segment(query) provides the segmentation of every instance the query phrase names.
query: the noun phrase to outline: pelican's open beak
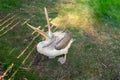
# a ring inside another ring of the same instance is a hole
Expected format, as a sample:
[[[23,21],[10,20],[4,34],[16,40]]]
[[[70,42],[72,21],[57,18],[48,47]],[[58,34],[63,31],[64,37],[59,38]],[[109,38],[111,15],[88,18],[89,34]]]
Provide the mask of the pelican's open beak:
[[[44,7],[44,10],[47,23],[48,28],[48,32],[51,32],[50,27],[50,25],[48,13],[46,7]]]
[[[49,39],[45,32],[44,32],[41,30],[35,27],[34,27],[31,25],[27,23],[27,25],[35,31],[42,35],[47,41]]]

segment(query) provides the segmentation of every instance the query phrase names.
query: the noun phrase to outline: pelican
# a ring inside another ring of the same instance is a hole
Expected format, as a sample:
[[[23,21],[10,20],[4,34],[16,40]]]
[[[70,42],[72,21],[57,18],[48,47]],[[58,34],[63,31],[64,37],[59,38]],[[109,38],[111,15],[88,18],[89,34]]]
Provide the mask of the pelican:
[[[48,15],[47,10],[45,7],[44,9],[47,22],[48,29],[48,33],[46,33],[42,30],[31,25],[27,23],[27,25],[31,28],[36,32],[37,32],[45,38],[46,39],[42,41],[37,44],[37,50],[39,53],[49,57],[50,58],[54,58],[61,55],[65,55],[63,56],[58,58],[58,62],[62,63],[61,64],[65,63],[66,59],[66,56],[68,52],[68,50],[70,47],[73,41],[74,41],[71,37],[71,33],[68,31],[60,31],[52,32],[50,28],[50,25]]]

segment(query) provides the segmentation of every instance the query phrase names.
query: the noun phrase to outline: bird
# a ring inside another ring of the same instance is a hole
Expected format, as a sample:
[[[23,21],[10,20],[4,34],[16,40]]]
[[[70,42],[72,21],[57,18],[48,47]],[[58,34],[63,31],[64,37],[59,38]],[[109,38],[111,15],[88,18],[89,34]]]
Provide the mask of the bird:
[[[35,27],[28,23],[27,22],[27,26],[29,26],[31,28],[36,32],[37,32],[45,38],[46,39],[42,41],[37,44],[37,50],[39,53],[49,57],[50,59],[53,58],[58,57],[56,56],[65,55],[63,56],[58,58],[58,62],[61,62],[59,63],[64,64],[66,61],[66,56],[70,47],[74,40],[71,36],[71,33],[69,31],[65,30],[61,30],[53,32],[51,31],[50,26],[49,19],[48,15],[47,10],[45,7],[44,9],[47,22],[48,31],[46,34],[43,30],[39,30],[41,29]]]

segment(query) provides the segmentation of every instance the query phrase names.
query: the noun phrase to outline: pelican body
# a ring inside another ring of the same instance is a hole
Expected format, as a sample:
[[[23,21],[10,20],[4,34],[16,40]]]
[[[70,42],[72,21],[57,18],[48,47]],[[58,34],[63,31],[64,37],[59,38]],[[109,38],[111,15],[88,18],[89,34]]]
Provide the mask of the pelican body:
[[[45,12],[48,25],[48,33],[47,34],[41,30],[32,26],[33,25],[27,24],[27,25],[35,31],[41,34],[41,35],[46,39],[42,41],[37,44],[37,50],[39,53],[49,57],[50,58],[56,58],[54,57],[58,56],[65,54],[63,55],[65,56],[58,58],[58,60],[61,64],[65,63],[66,59],[66,54],[68,53],[68,49],[69,49],[73,41],[74,41],[71,37],[71,33],[67,31],[57,31],[53,33],[51,32],[49,23],[48,18],[48,16],[46,8],[45,7]]]
[[[39,42],[37,46],[37,51],[42,54],[48,56],[50,58],[55,58],[57,56],[63,55],[64,53],[64,57],[60,57],[58,60],[62,65],[66,60],[66,55],[68,52],[69,47],[70,49],[71,44],[73,41],[73,39],[69,39],[69,41],[70,42],[66,42],[66,39],[68,41],[66,38],[68,38],[66,36],[70,34],[68,32],[64,31],[65,32],[61,31],[58,31],[53,33],[54,37],[51,39],[47,41],[46,40],[44,41]],[[67,36],[69,37],[71,36]],[[67,43],[64,43],[65,42]]]

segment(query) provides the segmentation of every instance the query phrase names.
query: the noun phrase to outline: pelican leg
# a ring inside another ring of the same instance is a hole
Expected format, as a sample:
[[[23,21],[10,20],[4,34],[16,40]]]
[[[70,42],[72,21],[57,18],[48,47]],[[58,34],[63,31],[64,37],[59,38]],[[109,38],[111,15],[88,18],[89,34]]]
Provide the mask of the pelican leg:
[[[64,64],[66,60],[66,55],[65,53],[64,57],[62,57],[58,58],[58,62],[61,62],[59,63]]]

